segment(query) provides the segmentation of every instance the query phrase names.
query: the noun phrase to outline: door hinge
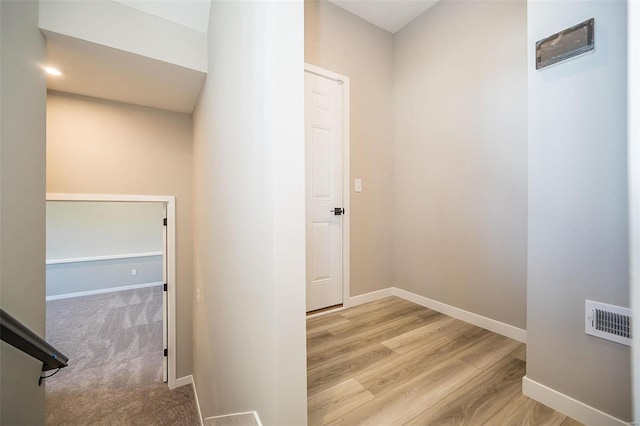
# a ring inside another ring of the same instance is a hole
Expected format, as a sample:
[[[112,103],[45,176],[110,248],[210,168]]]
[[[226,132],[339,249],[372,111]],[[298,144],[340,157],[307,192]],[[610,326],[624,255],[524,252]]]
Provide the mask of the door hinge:
[[[167,218],[164,218],[163,221],[163,226],[167,226]]]
[[[164,282],[163,289],[165,292],[168,291],[168,285],[169,284],[165,283]]]
[[[168,355],[168,349],[164,349],[163,355],[165,356],[163,357],[167,357]]]

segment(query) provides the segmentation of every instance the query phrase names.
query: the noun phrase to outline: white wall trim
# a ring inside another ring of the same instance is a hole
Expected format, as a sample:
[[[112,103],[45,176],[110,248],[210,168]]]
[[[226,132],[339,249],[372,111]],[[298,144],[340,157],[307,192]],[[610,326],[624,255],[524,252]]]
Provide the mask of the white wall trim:
[[[176,282],[176,208],[175,196],[149,195],[107,194],[86,194],[64,193],[46,193],[46,201],[86,201],[109,202],[159,202],[165,204],[167,221],[166,233],[167,237],[166,257],[167,267],[167,323],[168,375],[168,387],[173,390],[176,386],[177,353]]]
[[[71,298],[77,297],[94,295],[122,291],[138,289],[150,287],[163,285],[163,282],[153,282],[122,286],[100,289],[87,291],[68,293],[60,294],[56,295],[46,296],[46,301],[50,301],[55,300]]]
[[[393,286],[388,288],[379,290],[371,292],[356,296],[350,298],[349,306],[351,307],[371,302],[395,295],[393,292]]]
[[[199,401],[195,379],[192,374],[188,376],[186,376],[179,379],[181,382],[189,380],[192,385],[195,400],[199,419],[200,425],[201,426],[205,425],[204,424],[203,418]],[[178,382],[178,380],[175,381]]]
[[[304,70],[314,74],[334,80],[344,82],[349,79],[348,77],[320,67],[309,63],[305,62],[304,66]]]
[[[304,71],[338,81],[342,83],[343,99],[343,142],[342,146],[343,150],[342,155],[343,205],[345,213],[342,217],[343,245],[343,298],[342,303],[345,308],[350,307],[350,223],[351,212],[350,203],[351,188],[350,165],[350,81],[349,77],[310,64],[304,63]]]
[[[400,297],[404,299],[455,318],[513,339],[526,344],[526,330],[477,314],[410,292],[393,286],[393,295]]]
[[[385,298],[394,295],[392,287],[384,289],[375,291],[361,295],[355,296],[349,298],[347,303],[344,303],[342,307],[339,307],[314,314],[306,316],[306,319],[310,319],[327,315],[336,313],[344,310],[349,307],[353,307]]]
[[[587,425],[612,426],[628,425],[629,423],[621,420],[559,392],[524,376],[523,379],[523,394],[559,412]]]
[[[388,288],[379,290],[349,298],[349,307],[371,302],[391,296],[396,296],[463,321],[508,337],[526,344],[526,330],[486,317],[416,294],[396,287],[390,287]],[[308,317],[309,318],[336,312],[345,308],[339,308]]]
[[[257,412],[258,411],[254,411],[253,413],[256,421],[258,425],[259,426],[263,426],[262,422],[261,421]]]
[[[110,194],[86,194],[64,193],[46,193],[46,201],[85,201],[108,202],[159,202],[168,203],[172,201],[175,202],[175,196],[147,195]]]
[[[259,426],[262,426],[262,424],[258,414],[256,411],[250,411],[248,412],[243,412],[224,415],[208,417],[204,420],[214,419],[225,418],[244,415],[253,415],[254,418]]]
[[[53,259],[45,261],[47,265],[57,264],[72,263],[88,262],[99,261],[112,260],[123,259],[136,258],[147,257],[162,256],[163,252],[162,251],[158,252],[134,253],[129,254],[109,255],[95,256],[75,258]]]
[[[188,376],[181,377],[176,379],[175,385],[176,389],[178,387],[185,386],[191,384],[193,384],[193,377],[192,375],[188,375]]]
[[[337,307],[333,309],[329,309],[324,311],[309,315],[306,316],[306,319],[310,319],[327,315],[335,313],[342,311],[346,309],[343,305],[342,307]]]

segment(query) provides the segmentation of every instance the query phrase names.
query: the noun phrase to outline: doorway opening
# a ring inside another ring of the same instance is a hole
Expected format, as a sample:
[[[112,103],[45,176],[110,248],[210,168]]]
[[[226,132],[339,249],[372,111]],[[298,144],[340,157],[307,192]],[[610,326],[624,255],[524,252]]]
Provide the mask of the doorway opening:
[[[171,389],[175,388],[176,377],[175,256],[175,198],[171,196],[106,195],[76,194],[47,194],[48,222],[67,223],[69,235],[65,241],[65,229],[47,232],[47,304],[55,305],[55,309],[47,310],[47,315],[53,314],[56,318],[47,318],[47,327],[54,324],[78,346],[69,351],[71,359],[74,352],[81,354],[76,361],[83,370],[83,380],[95,380],[98,384],[107,380],[128,383],[147,381],[158,383],[158,369],[162,364],[162,380]],[[77,321],[65,323],[65,315],[71,315],[71,311],[85,315],[88,321],[84,324]],[[94,213],[92,220],[64,216],[84,211]],[[99,327],[89,323],[97,310],[102,312]],[[73,335],[91,332],[90,339],[72,339]],[[123,240],[135,236],[137,241],[125,244],[130,250],[122,249]],[[102,225],[98,231],[90,231],[88,226],[100,222],[102,217]],[[83,274],[90,280],[89,286],[82,286]],[[124,226],[124,214],[134,222]],[[74,226],[74,219],[84,222],[81,226]],[[74,253],[87,253],[77,258],[72,257]],[[104,370],[107,360],[111,371]]]

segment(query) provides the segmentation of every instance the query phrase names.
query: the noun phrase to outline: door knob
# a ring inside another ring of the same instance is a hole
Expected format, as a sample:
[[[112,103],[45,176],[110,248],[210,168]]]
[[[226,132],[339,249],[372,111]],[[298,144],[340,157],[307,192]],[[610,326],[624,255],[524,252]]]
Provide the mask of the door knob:
[[[346,210],[342,208],[337,207],[329,211],[334,213],[334,215],[341,215],[346,213]]]

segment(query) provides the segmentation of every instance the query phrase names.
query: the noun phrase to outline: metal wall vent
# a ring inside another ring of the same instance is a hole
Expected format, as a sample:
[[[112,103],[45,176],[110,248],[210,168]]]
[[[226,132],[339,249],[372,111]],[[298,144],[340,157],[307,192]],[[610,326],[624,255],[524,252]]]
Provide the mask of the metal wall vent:
[[[630,309],[592,301],[586,299],[585,304],[585,333],[591,335],[623,344],[631,346],[632,333],[631,326],[632,321]]]

